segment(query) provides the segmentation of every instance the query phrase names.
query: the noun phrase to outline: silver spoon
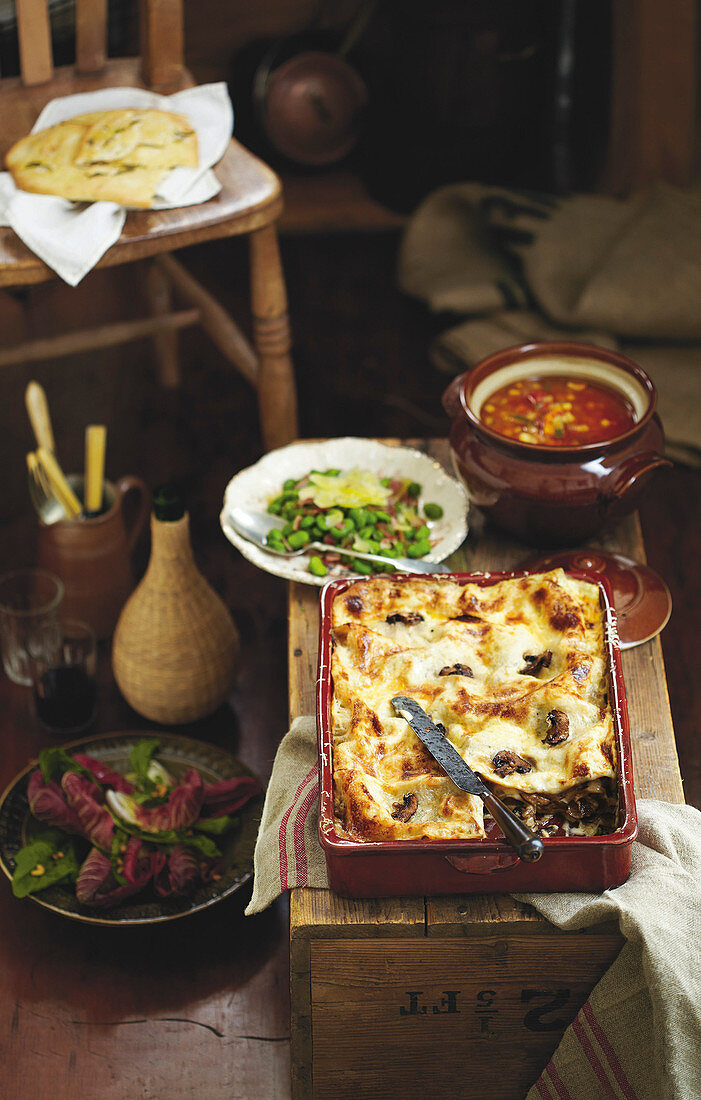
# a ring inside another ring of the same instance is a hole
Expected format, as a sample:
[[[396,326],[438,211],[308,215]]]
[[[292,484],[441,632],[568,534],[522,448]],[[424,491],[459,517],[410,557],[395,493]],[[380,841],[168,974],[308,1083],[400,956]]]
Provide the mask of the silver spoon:
[[[266,537],[272,527],[282,528],[285,524],[274,515],[251,512],[245,509],[236,507],[228,509],[224,518],[241,537],[257,545],[269,553],[284,557],[296,557],[315,550],[325,553],[332,551],[364,560],[386,564],[390,563],[399,571],[422,574],[445,573],[452,571],[444,564],[406,558],[389,558],[381,555],[363,552],[344,547],[334,547],[320,542],[310,542],[298,550],[283,551],[277,550],[266,543]]]

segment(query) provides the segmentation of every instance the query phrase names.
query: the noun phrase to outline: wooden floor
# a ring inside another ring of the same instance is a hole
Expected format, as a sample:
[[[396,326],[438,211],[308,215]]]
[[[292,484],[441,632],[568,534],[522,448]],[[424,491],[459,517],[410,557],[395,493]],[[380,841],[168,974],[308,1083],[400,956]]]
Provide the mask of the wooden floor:
[[[84,424],[104,421],[108,426],[108,475],[135,473],[154,485],[168,477],[180,481],[191,511],[194,550],[200,566],[231,608],[243,639],[243,660],[231,707],[223,707],[196,735],[228,746],[267,778],[277,742],[286,728],[287,681],[285,584],[248,564],[221,536],[218,520],[224,486],[235,472],[256,460],[260,452],[254,395],[196,331],[181,335],[183,377],[181,390],[164,394],[155,381],[150,347],[144,343],[28,368],[6,368],[0,383],[0,469],[8,473],[0,506],[0,570],[14,567],[29,559],[35,525],[24,483],[24,452],[32,445],[22,399],[27,381],[34,376],[45,386],[52,407],[58,452],[66,469],[81,469]],[[431,368],[425,351],[431,338],[446,322],[396,292],[394,272],[398,236],[393,232],[326,237],[288,237],[282,243],[290,299],[303,435],[435,436],[447,433],[439,397],[448,379]],[[701,678],[698,673],[697,626],[701,612],[701,472],[677,468],[661,473],[647,495],[641,512],[649,561],[666,579],[673,593],[674,613],[662,639],[687,800],[701,807]],[[242,1072],[251,1061],[267,1068],[259,1092],[228,1087],[199,1093],[208,1097],[287,1098],[287,1021],[285,905],[283,901],[254,922],[244,920],[234,905],[222,918],[201,920],[199,929],[244,946],[227,954],[227,973],[238,1023],[227,1049],[230,1073]],[[19,333],[27,308],[34,336],[80,324],[87,310],[94,319],[114,319],[139,312],[138,287],[132,270],[101,273],[75,293],[57,284],[36,288],[29,305],[19,298],[0,304],[0,332],[9,344]],[[246,254],[242,242],[230,241],[193,249],[187,260],[228,306],[246,316]],[[99,730],[143,728],[144,724],[105,682],[100,698]],[[215,952],[201,948],[196,956],[215,985]],[[168,950],[187,950],[174,928],[166,937]],[[150,950],[161,952],[152,940],[136,953],[146,966]],[[147,561],[147,546],[140,548],[140,568]]]

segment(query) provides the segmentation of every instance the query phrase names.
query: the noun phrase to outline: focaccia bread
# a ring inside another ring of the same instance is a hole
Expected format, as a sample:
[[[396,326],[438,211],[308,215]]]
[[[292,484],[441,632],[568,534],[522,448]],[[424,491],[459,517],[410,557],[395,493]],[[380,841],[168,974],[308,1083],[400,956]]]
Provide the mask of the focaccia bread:
[[[84,114],[23,138],[10,149],[4,160],[17,186],[26,191],[55,195],[76,201],[113,201],[125,206],[148,207],[152,205],[159,184],[171,169],[177,167],[196,167],[198,163],[197,137],[188,120],[181,115],[150,109],[123,109]]]
[[[335,598],[332,609],[332,734],[335,807],[340,827],[350,838],[370,840],[485,836],[482,800],[458,790],[391,705],[393,695],[413,697],[438,724],[472,769],[525,820],[544,834],[558,830],[589,835],[614,829],[617,803],[615,736],[609,693],[609,672],[598,586],[556,570],[486,585],[420,577],[402,581],[381,577],[357,581]]]

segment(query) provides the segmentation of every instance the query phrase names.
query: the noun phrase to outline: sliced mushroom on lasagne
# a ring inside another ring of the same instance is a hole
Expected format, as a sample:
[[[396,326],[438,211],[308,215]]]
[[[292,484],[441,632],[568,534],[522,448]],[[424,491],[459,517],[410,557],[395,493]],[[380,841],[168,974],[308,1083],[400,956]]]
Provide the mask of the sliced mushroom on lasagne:
[[[397,694],[411,696],[433,717],[472,769],[526,821],[545,835],[558,831],[589,835],[614,831],[617,811],[616,753],[603,618],[597,586],[557,570],[483,585],[420,576],[406,580],[380,577],[359,580],[335,597],[332,610],[332,729],[335,808],[340,827],[351,839],[469,838],[485,836],[482,800],[459,790],[436,763],[404,720],[396,716],[390,701]]]

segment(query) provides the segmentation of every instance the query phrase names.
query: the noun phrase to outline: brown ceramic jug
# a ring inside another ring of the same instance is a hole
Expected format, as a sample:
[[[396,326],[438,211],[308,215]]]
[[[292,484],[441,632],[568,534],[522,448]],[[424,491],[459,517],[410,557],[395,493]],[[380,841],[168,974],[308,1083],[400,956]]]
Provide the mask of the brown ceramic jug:
[[[150,513],[150,493],[145,483],[137,477],[125,476],[115,484],[104,481],[104,502],[106,510],[94,517],[60,521],[47,525],[40,521],[38,552],[39,564],[62,579],[65,588],[62,613],[69,617],[89,622],[98,638],[107,638],[112,634],[121,610],[134,587],[131,553]],[[123,508],[124,497],[132,493],[138,495],[138,503],[132,516],[127,521]],[[68,480],[76,493],[82,500],[83,478],[71,475]]]

